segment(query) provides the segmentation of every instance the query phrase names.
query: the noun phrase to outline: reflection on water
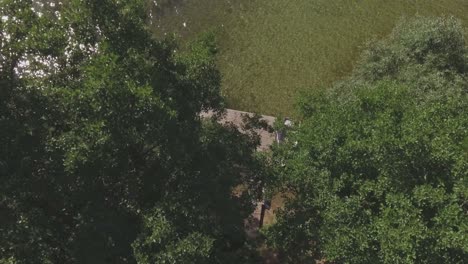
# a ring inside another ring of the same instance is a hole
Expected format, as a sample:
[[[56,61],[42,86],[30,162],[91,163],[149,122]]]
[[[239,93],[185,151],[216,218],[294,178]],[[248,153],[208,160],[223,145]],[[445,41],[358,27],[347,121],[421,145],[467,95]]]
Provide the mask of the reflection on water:
[[[148,8],[150,19],[150,23],[157,36],[163,36],[167,34],[175,33],[183,38],[189,38],[203,31],[211,29],[215,27],[224,27],[224,23],[233,12],[233,10],[237,10],[241,4],[254,0],[149,0],[148,4]]]
[[[152,4],[151,11],[152,17],[159,18],[160,18],[167,15],[171,15],[172,13],[179,14],[179,9],[184,3],[188,1],[189,0],[152,0]]]

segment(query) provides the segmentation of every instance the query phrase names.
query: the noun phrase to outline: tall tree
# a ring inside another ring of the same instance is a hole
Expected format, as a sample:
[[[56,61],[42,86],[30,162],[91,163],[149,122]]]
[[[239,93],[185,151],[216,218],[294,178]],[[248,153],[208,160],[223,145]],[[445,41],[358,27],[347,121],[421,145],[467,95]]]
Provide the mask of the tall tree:
[[[289,133],[289,143],[275,149],[273,159],[278,165],[276,169],[277,178],[270,184],[289,194],[285,208],[279,212],[277,223],[265,231],[270,244],[282,251],[285,263],[310,263],[313,259],[322,258],[338,263],[464,263],[468,257],[468,160],[463,145],[468,137],[468,66],[466,45],[461,24],[455,18],[419,18],[402,21],[388,38],[373,44],[364,54],[353,76],[332,88],[305,97],[299,103],[304,120]]]
[[[169,263],[235,263],[248,261],[248,254],[238,254],[246,248],[242,222],[252,209],[250,192],[234,195],[233,189],[250,181],[260,167],[254,156],[258,138],[249,134],[242,134],[232,126],[220,126],[215,119],[202,121],[199,116],[201,111],[210,109],[221,112],[222,100],[219,93],[220,76],[214,65],[214,37],[209,35],[192,44],[188,52],[181,52],[173,41],[154,40],[146,27],[145,1],[88,0],[55,1],[5,0],[0,3],[0,128],[0,179],[0,262],[25,263]]]

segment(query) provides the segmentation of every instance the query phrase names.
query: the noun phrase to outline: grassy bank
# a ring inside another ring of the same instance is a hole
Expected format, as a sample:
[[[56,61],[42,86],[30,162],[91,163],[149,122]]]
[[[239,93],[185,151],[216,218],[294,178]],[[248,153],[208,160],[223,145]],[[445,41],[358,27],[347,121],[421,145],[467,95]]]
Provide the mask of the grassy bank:
[[[275,0],[179,0],[168,4],[163,13],[154,19],[153,27],[158,36],[168,32],[174,32],[183,38],[190,39],[205,30],[213,29],[218,32],[220,48],[219,65],[223,75],[223,92],[228,102],[229,107],[246,111],[254,111],[272,115],[289,115],[293,112],[295,97],[303,90],[323,88],[344,77],[351,71],[358,55],[368,41],[379,38],[389,33],[397,21],[403,17],[452,15],[461,19],[468,25],[468,1],[464,0],[332,0],[297,0],[293,1]]]

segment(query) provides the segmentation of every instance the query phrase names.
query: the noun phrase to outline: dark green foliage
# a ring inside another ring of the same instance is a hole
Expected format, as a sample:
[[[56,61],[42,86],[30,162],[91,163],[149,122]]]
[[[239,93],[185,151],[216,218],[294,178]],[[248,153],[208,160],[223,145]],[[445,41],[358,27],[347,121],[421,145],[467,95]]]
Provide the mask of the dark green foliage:
[[[250,192],[235,197],[232,190],[238,185],[247,184],[260,167],[254,156],[257,140],[254,136],[239,133],[232,125],[220,126],[213,120],[202,122],[198,114],[205,109],[222,110],[222,100],[219,94],[220,76],[214,65],[215,41],[209,35],[194,43],[189,51],[181,52],[173,41],[155,41],[146,29],[144,1],[84,0],[64,1],[63,5],[55,1],[42,1],[44,7],[29,0],[5,0],[0,3],[0,128],[0,263],[226,263],[224,259],[241,262],[249,261],[240,252],[246,251],[242,220],[252,211]]]
[[[273,184],[292,194],[285,207],[278,215],[278,222],[265,232],[271,245],[279,249],[288,263],[309,263],[315,258],[322,258],[339,263],[464,263],[468,257],[468,218],[466,205],[468,200],[468,161],[463,144],[468,134],[468,66],[467,53],[460,23],[452,18],[419,18],[414,20],[406,20],[399,24],[388,39],[373,45],[364,55],[354,75],[328,91],[307,96],[299,103],[305,120],[289,136],[289,143],[275,150],[273,158],[280,165],[276,170],[278,176]]]

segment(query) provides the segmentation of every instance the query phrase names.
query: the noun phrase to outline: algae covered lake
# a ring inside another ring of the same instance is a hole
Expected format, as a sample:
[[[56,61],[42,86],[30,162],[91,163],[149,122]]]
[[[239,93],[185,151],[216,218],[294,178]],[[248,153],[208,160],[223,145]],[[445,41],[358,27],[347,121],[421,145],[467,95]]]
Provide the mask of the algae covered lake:
[[[294,114],[294,103],[300,92],[315,89],[322,89],[347,76],[367,42],[380,38],[389,33],[398,21],[404,17],[423,16],[454,16],[468,24],[468,0],[445,0],[441,1],[429,0],[396,0],[392,1],[380,0],[367,1],[357,0],[296,0],[292,1],[274,0],[167,0],[150,4],[158,10],[152,21],[152,27],[158,36],[172,34],[189,41],[202,32],[210,30],[216,32],[219,46],[218,66],[223,76],[222,91],[230,108],[277,116]]]

